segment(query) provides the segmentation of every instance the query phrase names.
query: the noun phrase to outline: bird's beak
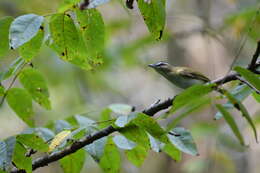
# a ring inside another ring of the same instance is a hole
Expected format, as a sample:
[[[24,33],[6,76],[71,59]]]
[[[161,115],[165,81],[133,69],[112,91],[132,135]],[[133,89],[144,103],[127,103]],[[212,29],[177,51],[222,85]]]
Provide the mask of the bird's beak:
[[[148,66],[153,68],[157,65],[154,64],[149,64]]]

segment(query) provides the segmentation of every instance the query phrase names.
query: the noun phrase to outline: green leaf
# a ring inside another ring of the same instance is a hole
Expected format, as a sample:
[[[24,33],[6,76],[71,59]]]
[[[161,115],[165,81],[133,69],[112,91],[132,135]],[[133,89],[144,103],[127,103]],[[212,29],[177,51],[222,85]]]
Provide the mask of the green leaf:
[[[259,91],[260,91],[260,75],[257,75],[250,71],[244,68],[238,66],[233,69],[238,72],[240,74],[251,84]]]
[[[27,68],[23,70],[19,76],[19,79],[21,83],[24,87],[31,95],[34,101],[35,101],[45,108],[49,110],[51,109],[51,105],[49,99],[49,93],[47,85],[45,80],[41,73],[36,69],[32,68]]]
[[[99,162],[104,153],[105,146],[107,142],[107,137],[102,137],[104,138],[101,138],[88,145],[87,144],[84,148],[92,157],[96,162]]]
[[[132,106],[124,104],[113,104],[109,105],[109,107],[114,113],[123,115],[127,115],[131,113],[133,108]]]
[[[75,115],[75,118],[80,126],[81,127],[92,127],[90,126],[95,127],[96,127],[95,122],[95,121],[87,117],[79,115]]]
[[[195,85],[185,90],[175,97],[174,102],[173,100],[173,105],[171,109],[171,112],[174,112],[179,109],[198,99],[202,99],[201,98],[209,93],[214,90],[214,84],[206,84],[204,85]]]
[[[16,141],[16,138],[14,137],[10,137],[6,139],[0,143],[0,168],[4,170],[10,170],[12,166],[12,158],[13,154]]]
[[[147,156],[148,153],[146,149],[143,147],[139,145],[137,146],[131,150],[125,150],[125,153],[128,160],[136,166],[139,167],[143,164],[144,161]]]
[[[184,112],[179,115],[171,122],[167,125],[167,131],[168,131],[175,127],[179,122],[185,118],[190,115],[192,115],[192,112],[194,112],[199,109],[211,103],[211,99],[207,97],[204,97],[200,99],[193,104],[186,108]]]
[[[252,95],[259,104],[260,102],[260,94],[258,94],[255,92],[253,92]]]
[[[49,42],[49,46],[55,51],[57,52],[60,57],[64,60],[76,65],[84,69],[91,69],[89,62],[86,48],[82,38],[81,38],[75,25],[71,17],[67,14],[56,14],[51,16],[49,24],[50,27],[51,39]]]
[[[113,119],[111,117],[111,112],[112,112],[109,108],[105,108],[101,113],[100,118],[101,123],[98,124],[99,128],[104,128],[112,124],[114,122],[109,120]]]
[[[23,66],[25,62],[23,58],[19,57],[13,61],[6,71],[0,73],[0,81],[6,80],[7,79],[15,74],[16,74],[16,73],[18,70],[19,69]]]
[[[114,143],[118,146],[117,147],[125,150],[129,150],[133,149],[136,145],[136,143],[130,140],[129,140],[123,136],[121,135],[117,135],[113,137],[113,139]]]
[[[63,1],[59,8],[58,7],[58,12],[61,13],[65,12],[66,11],[74,8],[78,6],[75,6],[82,0],[63,0]]]
[[[2,17],[0,20],[0,39],[1,37],[0,42],[0,57],[4,56],[7,52],[9,49],[9,29],[10,25],[13,20],[13,17],[9,16],[5,16],[7,17]]]
[[[241,102],[242,101],[246,98],[252,93],[252,89],[246,85],[245,84],[243,85],[238,85],[233,89],[231,90],[231,94],[238,100]],[[222,105],[227,109],[231,109],[233,108],[233,104],[229,102],[226,103]],[[218,111],[215,115],[215,120],[217,120],[223,117],[221,113],[219,112]]]
[[[158,139],[163,142],[165,142],[168,140],[164,137],[166,137],[166,133],[155,120],[147,115],[143,114],[144,113],[139,113],[138,115],[133,121],[134,124],[143,129],[149,133],[154,137]]]
[[[121,162],[120,153],[117,148],[113,142],[112,138],[110,137],[108,137],[107,142],[105,146],[104,152],[103,155],[100,160],[99,164],[102,169],[103,169],[105,173],[119,173],[120,171]]]
[[[78,140],[85,136],[86,134],[87,136],[86,129],[85,127],[81,127],[79,128],[75,129],[77,130],[72,131],[71,135],[72,139],[77,140]]]
[[[223,114],[224,118],[237,138],[240,142],[241,145],[245,145],[244,140],[235,121],[232,116],[222,105],[218,104],[216,104],[217,109]]]
[[[164,145],[161,149],[173,159],[176,161],[180,161],[181,159],[181,153],[175,146],[170,143],[168,143]]]
[[[149,139],[147,133],[142,129],[134,125],[132,125],[121,129],[120,128],[120,133],[124,135],[127,139],[129,139],[133,141],[137,144],[137,146],[131,150],[126,150],[125,152],[128,159],[128,160],[136,166],[141,166],[145,159],[148,154],[148,150],[150,149],[149,143]]]
[[[164,30],[166,17],[165,3],[165,0],[153,0],[148,2],[144,0],[138,0],[138,5],[139,9],[148,28],[152,35],[155,39],[161,39]]]
[[[55,136],[54,132],[47,128],[39,127],[35,128],[29,128],[22,132],[24,133],[21,134],[34,134],[41,137],[43,139],[44,139],[45,142],[50,141],[50,139],[51,139]]]
[[[150,148],[149,143],[149,139],[147,133],[143,129],[139,127],[134,125],[130,125],[130,126],[120,129],[119,132],[122,134],[128,139],[145,148],[148,149]]]
[[[258,142],[257,133],[257,131],[253,121],[250,116],[245,106],[238,100],[226,90],[225,89],[225,94],[229,100],[234,106],[237,110],[241,112],[243,117],[245,118],[251,127],[253,131],[255,136],[256,142]]]
[[[20,118],[26,123],[30,126],[34,126],[34,122],[33,118],[34,114],[32,106],[32,99],[30,95],[26,90],[19,88],[11,88],[7,93],[7,101],[9,105]]]
[[[23,144],[27,146],[32,149],[43,152],[47,152],[49,147],[47,143],[45,143],[45,141],[40,137],[34,134],[21,134],[16,137],[17,141],[18,141]]]
[[[9,36],[10,40],[10,47],[14,48],[15,49],[32,39],[37,33],[44,19],[44,17],[33,14],[29,14],[21,16],[20,16],[15,19],[11,24],[10,28],[10,32]]]
[[[129,114],[131,115],[126,115],[120,116],[116,119],[115,124],[116,126],[120,127],[124,127],[134,119],[135,119],[137,115],[135,114]]]
[[[16,167],[20,169],[24,169],[26,172],[27,173],[32,173],[32,158],[28,157],[25,156],[27,152],[27,151],[23,146],[21,143],[17,142],[15,145],[15,147],[13,156],[12,160]]]
[[[0,86],[0,96],[4,96],[5,94],[5,89],[1,84]]]
[[[44,32],[43,28],[38,31],[38,32],[31,40],[19,47],[19,52],[22,58],[26,60],[28,62],[32,60],[38,53],[39,52],[42,45],[42,44],[44,37]]]
[[[82,149],[81,149],[77,151],[76,152],[65,157],[59,160],[60,163],[64,173],[80,173],[84,165],[85,159],[85,151]]]
[[[176,136],[169,134],[167,135],[172,144],[181,151],[194,156],[198,155],[198,153],[196,145],[189,131],[181,127],[176,127],[178,128],[175,128],[171,131],[174,132],[176,134],[178,134],[178,136]]]
[[[102,16],[101,15],[97,9],[91,9],[89,10],[76,10],[76,15],[80,26],[80,30],[83,37],[83,39],[85,43],[86,49],[94,64],[100,63],[102,62],[101,57],[104,49],[105,33],[105,28]]]

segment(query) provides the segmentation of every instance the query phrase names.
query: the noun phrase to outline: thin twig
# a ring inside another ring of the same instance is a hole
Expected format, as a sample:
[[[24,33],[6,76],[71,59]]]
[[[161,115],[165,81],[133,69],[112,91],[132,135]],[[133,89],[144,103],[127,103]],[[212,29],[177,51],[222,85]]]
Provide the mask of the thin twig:
[[[252,59],[250,65],[249,63],[248,69],[252,71],[256,70],[257,60],[260,54],[260,39],[257,44],[257,47]]]
[[[2,98],[0,102],[0,107],[1,107],[6,97],[8,92],[14,84],[17,78],[21,72],[23,68],[28,64],[26,63],[24,63],[19,70],[12,80],[10,84],[5,92],[5,93]]]

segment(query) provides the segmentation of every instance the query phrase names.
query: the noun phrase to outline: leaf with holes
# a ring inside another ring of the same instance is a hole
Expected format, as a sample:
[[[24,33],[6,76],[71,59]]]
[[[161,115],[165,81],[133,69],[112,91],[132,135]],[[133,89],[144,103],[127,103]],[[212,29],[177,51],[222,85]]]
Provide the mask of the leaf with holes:
[[[59,5],[58,12],[61,13],[62,13],[66,11],[74,8],[78,6],[76,5],[82,0],[64,0],[60,6]]]
[[[15,19],[11,24],[10,28],[10,32],[9,36],[10,40],[10,47],[14,48],[15,49],[32,39],[37,33],[39,29],[43,22],[44,18],[43,16],[39,16],[34,14],[28,14],[26,15],[20,16]]]
[[[92,62],[95,64],[101,63],[102,61],[101,57],[102,57],[103,52],[104,48],[105,34],[105,28],[102,16],[101,15],[97,9],[92,9],[88,10],[76,10],[76,14],[78,22],[80,26],[80,30],[84,41],[85,43],[86,49]]]
[[[87,52],[83,39],[79,34],[77,29],[71,17],[67,14],[56,14],[51,16],[49,24],[50,28],[50,34],[51,36],[49,42],[48,40],[48,45],[55,51],[57,52],[60,57],[64,60],[76,65],[84,69],[91,69],[91,65],[89,63]]]
[[[32,106],[32,98],[29,93],[25,90],[20,88],[11,88],[7,93],[7,100],[8,104],[21,119],[30,126],[34,126],[34,122],[33,118],[34,114]]]
[[[148,28],[152,35],[155,39],[160,40],[162,37],[164,31],[166,16],[165,4],[165,0],[154,0],[147,2],[144,0],[138,0],[138,5],[139,9]]]
[[[9,29],[10,25],[13,20],[13,17],[9,16],[7,16],[0,19],[0,39],[1,37],[0,42],[0,57],[4,56],[7,52],[9,49],[9,37],[8,39],[9,33]]]
[[[19,76],[19,79],[21,83],[24,87],[31,95],[34,100],[35,101],[45,108],[49,110],[51,109],[51,105],[49,99],[49,93],[47,85],[45,80],[42,75],[37,69],[31,68],[27,68],[23,70]]]

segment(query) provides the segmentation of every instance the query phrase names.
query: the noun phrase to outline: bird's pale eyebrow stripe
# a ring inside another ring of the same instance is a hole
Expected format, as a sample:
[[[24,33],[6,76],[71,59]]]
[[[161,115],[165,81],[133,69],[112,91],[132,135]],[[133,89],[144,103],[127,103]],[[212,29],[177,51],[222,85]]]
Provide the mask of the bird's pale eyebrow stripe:
[[[161,62],[159,62],[155,65],[158,66],[163,65],[167,63]]]

